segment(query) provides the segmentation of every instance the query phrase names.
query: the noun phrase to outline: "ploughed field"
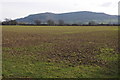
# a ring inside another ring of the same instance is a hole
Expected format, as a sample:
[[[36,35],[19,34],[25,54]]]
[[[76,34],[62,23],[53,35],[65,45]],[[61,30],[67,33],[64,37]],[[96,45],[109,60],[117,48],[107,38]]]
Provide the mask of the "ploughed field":
[[[2,65],[3,73],[2,72],[3,77],[8,78],[117,78],[118,76],[118,27],[116,26],[3,26],[2,29],[2,49],[3,67]]]

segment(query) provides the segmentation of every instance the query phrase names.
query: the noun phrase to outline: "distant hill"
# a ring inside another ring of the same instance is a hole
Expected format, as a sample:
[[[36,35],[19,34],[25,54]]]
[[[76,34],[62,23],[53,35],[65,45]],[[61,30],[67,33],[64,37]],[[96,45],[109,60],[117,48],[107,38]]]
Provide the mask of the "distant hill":
[[[90,21],[95,21],[97,23],[117,23],[118,20],[117,15],[111,15],[103,13],[99,13],[86,11],[79,11],[81,12],[77,12],[63,13],[62,14],[48,13],[49,12],[45,13],[33,14],[23,18],[15,19],[19,22],[33,23],[31,24],[33,24],[35,20],[40,20],[44,23],[48,20],[54,20],[57,24],[58,20],[62,20],[66,23],[88,23]]]

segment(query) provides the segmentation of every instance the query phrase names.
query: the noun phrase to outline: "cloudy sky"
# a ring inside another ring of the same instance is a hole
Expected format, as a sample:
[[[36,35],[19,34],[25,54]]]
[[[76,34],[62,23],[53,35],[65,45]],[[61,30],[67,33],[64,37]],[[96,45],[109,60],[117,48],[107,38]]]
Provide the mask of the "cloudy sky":
[[[102,12],[113,15],[117,15],[118,13],[118,4],[119,0],[0,0],[0,20],[2,20],[6,18],[9,18],[14,19],[24,17],[30,14],[34,14],[47,12],[60,13],[72,12],[79,11],[87,11],[98,12]]]

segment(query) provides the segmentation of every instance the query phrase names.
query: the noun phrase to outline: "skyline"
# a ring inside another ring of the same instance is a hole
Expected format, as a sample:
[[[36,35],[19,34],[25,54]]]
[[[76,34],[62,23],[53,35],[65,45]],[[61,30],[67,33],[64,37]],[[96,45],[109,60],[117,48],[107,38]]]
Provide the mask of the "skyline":
[[[59,0],[43,0],[45,1],[41,0],[16,0],[18,1],[13,0],[9,1],[5,0],[1,0],[0,5],[1,3],[1,7],[0,11],[1,9],[0,13],[1,11],[0,18],[1,16],[0,20],[4,20],[5,18],[9,18],[13,19],[20,18],[27,16],[31,14],[35,14],[48,12],[57,13],[66,13],[71,12],[84,11],[88,11],[104,13],[112,15],[118,15],[118,4],[119,0],[103,0],[99,1],[99,0],[98,1],[94,0],[86,1],[88,0],[63,0],[65,1]]]

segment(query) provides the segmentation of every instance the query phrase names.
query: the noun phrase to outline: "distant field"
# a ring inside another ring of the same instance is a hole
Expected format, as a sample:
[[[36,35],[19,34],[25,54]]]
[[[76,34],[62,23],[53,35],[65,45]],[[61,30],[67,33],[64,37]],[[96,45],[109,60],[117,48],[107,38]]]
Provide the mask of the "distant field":
[[[3,38],[2,36],[3,44],[3,57],[3,77],[10,78],[117,78],[118,76],[118,27],[116,26],[4,26],[2,27],[3,31]]]

